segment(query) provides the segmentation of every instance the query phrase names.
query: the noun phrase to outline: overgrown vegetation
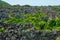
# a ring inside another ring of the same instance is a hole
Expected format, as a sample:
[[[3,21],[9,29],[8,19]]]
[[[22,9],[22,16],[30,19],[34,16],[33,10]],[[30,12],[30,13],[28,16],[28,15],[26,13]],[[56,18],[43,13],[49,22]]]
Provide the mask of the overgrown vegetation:
[[[14,23],[14,24],[23,24],[23,25],[27,23],[30,23],[33,24],[34,26],[32,26],[32,28],[36,29],[36,30],[60,30],[60,18],[57,17],[53,19],[49,19],[46,14],[44,14],[42,11],[39,11],[38,13],[35,14],[29,14],[28,12],[27,14],[23,14],[24,18],[16,18],[16,17],[9,18],[8,20],[1,21],[4,23],[8,24],[8,23]],[[25,28],[25,31],[26,29],[31,29],[29,27]],[[35,25],[34,24],[35,24]]]
[[[7,31],[9,30],[6,28],[2,28],[4,27],[0,28],[0,32],[4,33],[2,32]]]
[[[11,13],[10,18],[7,19],[9,20],[3,20],[2,22],[7,24],[11,23],[16,24],[23,24],[23,25],[27,23],[30,23],[34,25],[31,27],[32,28],[33,28],[37,30],[60,30],[60,18],[56,17],[53,19],[49,19],[47,15],[41,11],[39,11],[39,12],[34,14],[32,13],[33,14],[27,13],[26,15],[26,13],[22,15],[25,17],[21,18],[18,18],[15,16],[14,15],[11,9],[10,15]],[[5,3],[5,2],[0,0],[0,7],[3,6],[1,7],[8,5],[6,6],[11,6],[7,3]],[[54,11],[55,13],[60,12],[58,8],[57,10],[56,7]],[[14,7],[20,7],[20,5],[14,5]],[[29,27],[27,27],[23,30],[29,29],[31,28]],[[23,5],[29,7],[31,6],[28,5]],[[21,10],[19,9],[18,11],[21,11],[22,9]],[[50,7],[51,7],[51,6],[50,5]]]
[[[60,36],[59,38],[58,36],[56,40],[60,40]]]

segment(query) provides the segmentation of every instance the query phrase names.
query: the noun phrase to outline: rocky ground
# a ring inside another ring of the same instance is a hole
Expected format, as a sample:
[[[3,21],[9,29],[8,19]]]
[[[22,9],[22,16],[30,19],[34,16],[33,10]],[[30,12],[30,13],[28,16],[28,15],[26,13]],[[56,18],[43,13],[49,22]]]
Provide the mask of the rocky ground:
[[[0,27],[1,29],[3,25],[4,28],[8,28],[8,30],[3,32],[4,33],[0,32],[0,40],[56,40],[56,38],[60,36],[60,31],[49,31],[51,32],[44,31],[44,32],[40,30],[38,31],[37,31],[33,28],[29,30],[23,30],[24,26],[20,24],[19,25],[17,24],[7,24],[9,25],[1,23],[0,22]]]
[[[10,18],[10,15],[16,16],[16,17],[21,18],[21,17],[24,17],[22,16],[23,13],[27,14],[26,13],[31,13],[31,14],[37,13],[40,10],[42,11],[48,15],[48,18],[51,18],[51,19],[55,18],[56,16],[60,18],[60,6],[41,6],[39,7],[39,6],[29,6],[30,5],[20,6],[20,5],[13,5],[14,6],[10,5],[0,0],[0,40],[56,40],[57,39],[57,37],[60,37],[60,31],[56,31],[54,30],[54,31],[50,31],[48,32],[48,31],[41,31],[41,30],[38,30],[38,31],[33,28],[30,29],[27,29],[27,30],[23,30],[24,29],[24,27],[27,27],[21,24],[12,24],[12,23],[11,24],[6,24],[1,22],[2,20],[7,20],[8,18]],[[4,30],[4,29],[7,29],[7,30]],[[32,25],[30,27],[32,27]],[[3,29],[1,30],[1,28]],[[17,15],[17,16],[16,15]]]
[[[0,32],[0,40],[56,40],[56,38],[60,36],[60,31],[53,31],[49,32],[45,31],[44,32],[40,30],[38,31],[37,31],[33,28],[30,30],[23,30],[24,26],[25,25],[19,24],[8,24],[0,23],[0,28],[3,28],[1,27],[6,28],[9,30],[2,32],[4,33]],[[22,14],[25,13],[35,13],[39,10],[45,11],[43,12],[48,14],[47,15],[51,18],[54,18],[56,16],[54,15],[58,16],[57,15],[59,16],[60,14],[56,14],[54,12],[49,12],[53,9],[51,8],[35,8],[31,7],[33,8],[29,7],[21,7],[21,9],[18,7],[7,7],[9,8],[0,7],[0,20],[4,20],[8,19],[10,14],[12,13],[14,16],[17,15],[19,16],[17,17],[22,17]],[[46,10],[43,10],[44,9]],[[47,12],[47,10],[48,10],[48,11]]]
[[[17,17],[20,17],[18,18],[23,17],[22,14],[26,13],[24,14],[28,13],[32,14],[36,13],[40,10],[46,14],[47,14],[49,18],[55,18],[57,15],[60,19],[60,10],[59,12],[60,8],[59,9],[60,6],[55,6],[57,7],[51,6],[52,7],[48,6],[49,7],[45,6],[47,7],[44,6],[40,7],[36,6],[38,7],[33,6],[29,7],[25,6],[15,6],[3,7],[5,6],[1,7],[0,5],[0,20],[5,20],[9,18],[9,15],[13,15],[16,16],[17,14]],[[56,12],[55,13],[55,11],[56,11]]]

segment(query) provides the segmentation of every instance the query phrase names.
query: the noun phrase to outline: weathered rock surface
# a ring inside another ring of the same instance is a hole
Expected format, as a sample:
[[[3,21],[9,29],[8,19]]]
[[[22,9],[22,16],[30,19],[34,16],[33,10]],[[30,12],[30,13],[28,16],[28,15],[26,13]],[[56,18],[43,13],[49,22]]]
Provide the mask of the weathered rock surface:
[[[22,14],[25,13],[29,13],[33,14],[38,12],[40,10],[44,12],[44,13],[48,15],[49,18],[55,18],[57,15],[60,19],[60,12],[53,12],[56,10],[60,11],[58,10],[60,10],[59,6],[55,7],[54,6],[48,7],[50,6],[46,7],[41,6],[43,7],[38,7],[30,6],[32,7],[22,6],[15,6],[17,7],[12,6],[6,7],[1,7],[0,5],[0,20],[5,20],[9,18],[10,16],[8,15],[12,15],[11,14],[15,16],[17,15],[17,17],[21,18],[19,17],[23,17]]]
[[[23,30],[24,26],[20,24],[21,25],[14,24],[10,25],[12,24],[7,24],[9,25],[2,23],[0,25],[1,26],[5,28],[9,28],[7,29],[9,30],[2,33],[0,33],[0,40],[56,40],[56,38],[60,36],[60,31],[53,31],[49,32],[45,31],[44,32],[40,30],[38,31],[37,31],[33,28],[29,30]],[[4,27],[5,26],[7,27]],[[0,26],[0,28],[1,28],[1,27]]]

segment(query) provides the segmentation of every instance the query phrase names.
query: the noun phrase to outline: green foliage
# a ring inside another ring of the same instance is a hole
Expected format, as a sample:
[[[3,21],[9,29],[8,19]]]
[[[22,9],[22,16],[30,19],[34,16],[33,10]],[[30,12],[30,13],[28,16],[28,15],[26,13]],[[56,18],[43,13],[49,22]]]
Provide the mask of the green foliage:
[[[59,13],[60,12],[60,8],[59,10],[57,9],[54,10],[55,13]]]
[[[29,5],[23,5],[26,7],[32,7]]]
[[[58,36],[56,40],[60,40],[60,36],[59,38]]]
[[[2,22],[7,23],[12,23],[16,24],[19,23],[23,23],[23,20],[22,19],[14,18],[14,17],[7,20],[3,20]]]
[[[50,29],[55,27],[56,25],[56,21],[54,20],[48,20],[48,25]]]
[[[5,23],[12,23],[19,24],[23,24],[23,25],[27,23],[32,23],[34,25],[35,24],[37,25],[31,27],[34,28],[37,30],[59,30],[60,28],[60,20],[57,16],[55,19],[51,19],[51,20],[46,17],[48,16],[41,11],[37,12],[39,13],[33,14],[23,14],[24,18],[17,18],[14,16],[13,16],[7,20],[2,21]],[[27,30],[25,29],[30,29],[30,27],[25,27],[22,29]]]
[[[3,32],[9,30],[6,28],[0,28],[0,32]]]
[[[11,6],[11,5],[1,0],[0,1],[0,7]]]
[[[34,28],[38,30],[38,29],[41,30],[39,29],[44,29],[45,24],[48,19],[47,19],[45,14],[41,11],[40,11],[36,14],[24,14],[25,20],[24,18],[25,23],[28,23],[29,22],[33,24],[38,24],[35,26],[33,26]],[[38,26],[37,27],[37,25],[38,25]]]
[[[13,5],[13,7],[20,7],[20,5],[18,3],[17,5]]]
[[[10,12],[9,19],[7,20],[3,20],[2,22],[7,24],[11,23],[16,24],[23,24],[23,25],[27,23],[32,23],[34,25],[35,24],[37,25],[31,27],[34,28],[37,30],[60,30],[60,18],[56,17],[55,19],[50,19],[52,20],[48,19],[48,18],[46,14],[41,11],[37,11],[39,12],[35,14],[28,14],[30,13],[24,14],[23,13],[24,18],[17,18],[18,14],[14,15],[13,12],[15,10],[11,10]],[[1,0],[0,1],[0,7],[11,6],[11,5]],[[22,12],[22,8],[20,8],[20,5],[14,5],[11,7],[18,7],[19,8],[18,11]],[[60,9],[55,8],[55,10],[52,10],[56,13],[59,13],[60,11]],[[0,28],[0,32],[3,32],[5,29],[4,28]],[[30,29],[30,27],[25,27],[22,29],[27,30],[25,29]],[[24,7],[32,7],[29,5],[24,5]],[[38,6],[35,7],[38,8]],[[50,5],[49,7],[51,7]]]
[[[55,19],[56,23],[56,26],[59,27],[60,25],[60,18],[56,17]]]

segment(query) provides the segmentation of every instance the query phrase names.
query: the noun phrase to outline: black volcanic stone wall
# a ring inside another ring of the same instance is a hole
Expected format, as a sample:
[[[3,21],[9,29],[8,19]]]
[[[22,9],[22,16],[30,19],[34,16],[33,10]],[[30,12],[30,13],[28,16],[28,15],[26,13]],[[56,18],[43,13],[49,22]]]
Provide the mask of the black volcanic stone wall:
[[[23,30],[23,29],[25,26],[21,24],[11,24],[13,23],[9,24],[5,24],[1,22],[0,23],[0,28],[5,27],[3,28],[8,28],[8,31],[6,31],[2,32],[4,33],[0,32],[0,40],[56,40],[56,38],[60,36],[60,31],[53,31],[49,32],[45,31],[44,32],[40,30],[38,31],[37,31],[33,28],[32,28],[29,30]],[[25,13],[32,13],[30,14],[34,13],[37,13],[38,10],[41,10],[48,15],[49,18],[55,18],[55,16],[56,16],[60,17],[60,14],[56,14],[53,12],[54,8],[50,7],[37,7],[39,8],[31,7],[26,7],[20,6],[22,7],[0,7],[0,20],[4,20],[8,19],[10,14],[14,14],[15,15],[13,16],[18,15],[17,17],[20,17],[18,18],[23,17],[22,14]],[[29,26],[29,24],[27,25],[30,27],[34,26],[33,25]]]
[[[29,30],[28,28],[27,30],[23,30],[24,27],[22,24],[4,24],[4,23],[0,23],[0,26],[4,27],[4,28],[8,28],[8,31],[5,31],[2,33],[0,32],[0,40],[56,40],[56,38],[60,36],[60,31],[51,31],[51,32],[44,31],[44,32],[40,30],[39,31],[37,31],[33,28]],[[4,26],[5,26],[5,27]],[[1,27],[0,27],[1,28]]]
[[[16,16],[20,18],[20,17],[24,17],[21,15],[24,13],[29,13],[33,14],[38,12],[40,10],[47,14],[48,16],[48,17],[52,18],[56,18],[54,17],[56,16],[60,17],[59,11],[58,14],[53,11],[56,9],[60,9],[60,8],[56,7],[57,8],[51,7],[32,7],[34,6],[28,7],[23,6],[17,7],[19,6],[15,7],[11,6],[9,7],[0,7],[0,20],[4,20],[8,19],[10,14],[13,14],[14,16],[18,15]]]

